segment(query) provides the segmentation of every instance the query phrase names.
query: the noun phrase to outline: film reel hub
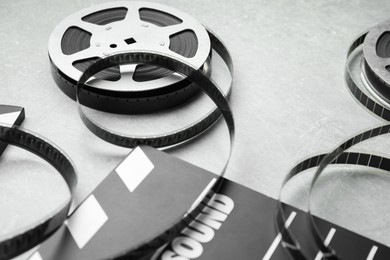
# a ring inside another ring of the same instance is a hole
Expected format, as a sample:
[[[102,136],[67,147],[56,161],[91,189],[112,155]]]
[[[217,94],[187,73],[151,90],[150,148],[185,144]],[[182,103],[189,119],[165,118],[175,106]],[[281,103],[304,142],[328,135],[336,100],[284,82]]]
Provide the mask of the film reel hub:
[[[156,30],[157,26],[150,24],[138,24],[130,23],[128,27],[123,23],[119,22],[115,22],[103,28],[98,28],[91,37],[91,43],[93,43],[90,48],[94,48],[97,53],[101,52],[101,56],[106,56],[107,53],[114,51],[124,51],[128,49],[128,45],[133,45],[130,47],[139,49],[146,48],[152,50],[154,49],[160,51],[165,50],[163,48],[169,40],[169,36],[160,32],[160,30]]]
[[[161,52],[179,58],[198,68],[202,68],[205,72],[209,72],[209,66],[211,49],[210,40],[204,27],[190,16],[174,8],[154,3],[142,2],[113,2],[92,7],[76,12],[61,22],[54,30],[49,41],[49,56],[52,66],[52,73],[55,81],[62,91],[75,100],[75,84],[83,71],[98,59],[119,52],[133,50]],[[130,66],[118,66],[101,72],[92,79],[86,89],[91,96],[88,106],[101,111],[126,114],[152,112],[178,105],[192,97],[199,89],[184,78],[168,70],[149,65],[138,64]]]

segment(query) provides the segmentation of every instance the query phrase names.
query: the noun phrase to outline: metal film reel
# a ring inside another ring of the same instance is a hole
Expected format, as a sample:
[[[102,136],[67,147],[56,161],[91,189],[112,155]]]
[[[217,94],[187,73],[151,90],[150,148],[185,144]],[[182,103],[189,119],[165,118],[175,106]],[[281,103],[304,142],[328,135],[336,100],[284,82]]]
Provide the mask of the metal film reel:
[[[147,2],[124,2],[118,1],[95,6],[76,12],[65,19],[55,28],[50,37],[48,49],[54,80],[62,91],[71,98],[75,100],[75,85],[83,71],[98,59],[117,52],[131,50],[163,52],[183,60],[207,73],[210,73],[210,59],[211,49],[209,37],[204,27],[192,17],[174,8],[159,4]],[[193,96],[199,90],[196,86],[178,74],[159,67],[149,65],[135,64],[114,67],[101,72],[91,80],[85,90],[90,97],[85,105],[101,111],[124,114],[153,112],[181,104]]]
[[[363,69],[365,77],[368,82],[370,87],[383,99],[388,103],[390,102],[390,20],[387,20],[371,28],[365,38],[363,45],[363,52],[365,60],[363,65]]]
[[[390,19],[371,28],[357,37],[351,44],[348,51],[345,74],[346,83],[354,98],[368,110],[384,120],[390,121]],[[292,168],[283,181],[282,190],[291,179],[311,168],[316,168],[315,175],[310,178],[310,183],[308,201],[308,216],[307,223],[309,234],[307,238],[318,252],[314,259],[329,259],[333,260],[348,259],[355,259],[366,256],[356,255],[351,258],[355,251],[347,251],[341,247],[336,248],[330,242],[331,236],[324,234],[315,220],[315,214],[313,214],[313,194],[318,181],[330,165],[343,165],[345,169],[355,166],[365,167],[365,172],[370,168],[388,172],[390,168],[390,162],[388,158],[374,154],[369,154],[357,152],[348,152],[349,149],[369,139],[388,134],[390,129],[390,125],[386,124],[381,126],[370,129],[350,138],[337,147],[331,152],[310,157],[302,161]],[[276,220],[276,226],[282,237],[283,245],[294,259],[313,259],[301,246],[306,241],[299,241],[294,233],[290,231],[285,224],[287,220],[283,205],[279,196]],[[374,259],[377,247],[374,245],[369,252],[364,252],[368,255],[366,259]],[[321,192],[317,192],[322,196]]]
[[[379,117],[388,121],[390,120],[390,43],[390,19],[371,28],[357,37],[352,43],[348,51],[347,56],[346,68],[345,75],[346,83],[353,96],[367,109]]]

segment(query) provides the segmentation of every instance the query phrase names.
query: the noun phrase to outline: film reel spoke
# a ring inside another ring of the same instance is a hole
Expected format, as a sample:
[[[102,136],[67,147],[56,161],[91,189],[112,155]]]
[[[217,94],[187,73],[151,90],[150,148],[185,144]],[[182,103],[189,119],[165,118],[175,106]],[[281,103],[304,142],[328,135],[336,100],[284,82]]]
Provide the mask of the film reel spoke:
[[[136,81],[134,81],[134,73],[136,70],[137,64],[128,64],[126,65],[120,65],[119,67],[121,76],[119,80],[117,81],[121,82],[124,87],[128,90],[135,89],[133,88],[136,83]]]
[[[92,45],[88,48],[70,55],[67,58],[67,62],[71,65],[72,65],[76,62],[86,60],[91,59],[97,56],[99,52],[98,51],[98,47],[97,49],[96,45]]]
[[[139,10],[138,8],[128,8],[127,11],[126,15],[123,21],[123,22],[132,26],[137,26],[141,24],[142,24],[142,20],[140,19]]]
[[[191,27],[184,21],[181,23],[164,27],[160,28],[161,31],[166,35],[171,36],[175,34],[179,33],[186,30],[191,30]]]
[[[80,20],[76,22],[75,21],[74,26],[86,31],[92,34],[96,33],[100,31],[105,28],[103,26],[88,22],[81,20]]]

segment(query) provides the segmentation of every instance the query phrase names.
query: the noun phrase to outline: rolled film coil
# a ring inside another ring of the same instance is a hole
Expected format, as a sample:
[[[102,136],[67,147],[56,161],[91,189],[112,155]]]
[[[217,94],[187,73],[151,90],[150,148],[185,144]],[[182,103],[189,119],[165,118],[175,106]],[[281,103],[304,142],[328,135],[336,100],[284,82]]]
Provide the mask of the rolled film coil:
[[[159,66],[168,70],[177,72],[185,76],[203,90],[213,101],[223,116],[228,127],[230,136],[230,147],[229,156],[217,180],[207,189],[208,193],[203,195],[197,204],[185,209],[181,215],[174,221],[172,226],[160,231],[160,234],[152,238],[148,241],[143,241],[137,246],[112,258],[113,259],[137,259],[148,255],[175,238],[188,223],[192,221],[194,215],[198,213],[205,207],[205,203],[219,188],[222,182],[222,177],[226,169],[232,153],[235,129],[233,116],[227,100],[219,88],[213,81],[204,71],[164,53],[131,51],[113,54],[97,61],[84,71],[77,84],[77,98],[80,117],[86,126],[97,136],[110,143],[126,147],[134,147],[140,145],[148,145],[158,147],[169,146],[186,141],[192,135],[187,135],[185,131],[177,131],[172,133],[149,137],[141,137],[127,136],[123,134],[115,133],[99,125],[96,121],[92,120],[84,113],[82,92],[85,82],[97,73],[111,67],[126,64],[140,63],[147,65]],[[208,29],[213,49],[223,58],[231,74],[233,73],[233,67],[230,55],[227,49],[221,41]],[[191,127],[187,128],[186,131],[190,131]]]
[[[346,83],[350,91],[356,100],[368,110],[377,116],[388,121],[390,120],[390,25],[390,19],[371,28],[357,37],[350,46],[347,53],[347,59],[345,71],[345,77]],[[290,179],[304,171],[311,168],[318,167],[311,183],[309,197],[309,218],[308,220],[311,237],[318,248],[322,253],[324,258],[337,260],[341,258],[334,249],[324,243],[325,238],[318,228],[310,211],[311,209],[310,198],[316,183],[319,177],[326,167],[331,164],[336,164],[359,165],[389,171],[390,169],[389,159],[384,157],[371,154],[355,153],[344,152],[358,143],[377,136],[387,134],[390,128],[388,124],[364,132],[346,141],[329,154],[324,154],[311,157],[296,165],[289,173],[284,180],[282,186],[282,190]],[[304,254],[299,246],[299,242],[294,239],[294,235],[284,226],[286,219],[280,197],[279,196],[276,220],[277,229],[281,232],[285,247],[295,259],[308,259]]]
[[[157,135],[147,136],[136,136],[123,133],[119,133],[106,128],[87,115],[81,105],[87,102],[88,96],[82,90],[85,82],[89,79],[91,74],[98,70],[103,70],[93,64],[88,68],[90,71],[85,70],[78,83],[77,90],[77,100],[79,103],[79,113],[82,120],[89,130],[102,139],[112,144],[124,147],[132,148],[139,145],[146,145],[161,148],[173,146],[189,140],[195,137],[200,133],[204,132],[219,116],[221,111],[216,108],[209,112],[209,114],[197,121],[183,128],[170,132]],[[171,56],[163,53],[157,53],[155,54],[169,58],[172,64],[164,64],[168,61],[155,61],[153,54],[155,52],[139,51],[130,52],[126,55],[118,53],[113,56],[117,61],[105,61],[106,64],[98,66],[108,66],[114,63],[128,63],[139,59],[144,63],[152,64],[154,62],[159,63],[158,66],[168,67],[176,72],[186,75],[189,71],[183,71],[183,68],[188,68],[190,65],[181,60],[177,60],[175,56]],[[233,82],[233,64],[230,54],[225,45],[215,34],[208,29],[208,33],[210,38],[212,47],[221,57],[228,68],[231,75],[232,79],[229,85],[230,90]],[[197,82],[201,79],[203,84],[208,84],[210,77],[201,70],[194,74],[186,77],[193,82]],[[221,100],[212,100],[216,103],[226,99],[223,93],[222,95],[217,97]],[[208,87],[216,93],[205,92],[209,95],[215,96],[217,92],[214,87]],[[141,60],[143,52],[146,56],[149,52],[149,56]],[[180,66],[174,63],[185,64]],[[206,88],[203,86],[198,86],[202,89]],[[218,94],[222,93],[218,88]],[[102,61],[97,64],[102,64],[104,60]],[[191,66],[191,69],[196,68]]]
[[[308,169],[317,167],[315,174],[311,180],[309,195],[308,214],[309,212],[308,225],[310,234],[315,244],[322,253],[324,259],[329,259],[336,260],[343,259],[338,256],[336,251],[324,243],[325,239],[319,230],[312,214],[311,213],[311,208],[310,197],[320,176],[323,172],[325,168],[331,164],[338,164],[357,165],[370,167],[387,171],[390,171],[390,159],[380,156],[370,154],[347,152],[345,151],[358,144],[369,139],[390,133],[390,124],[386,124],[363,132],[347,140],[331,152],[327,154],[323,154],[311,157],[301,162],[294,167],[290,171],[283,181],[282,188],[283,189],[289,180]],[[285,247],[295,259],[309,259],[303,253],[299,245],[299,242],[294,239],[294,235],[285,227],[286,217],[284,213],[282,202],[279,196],[278,203],[276,222],[277,229],[281,232]]]
[[[42,137],[36,134],[18,127],[13,127],[2,124],[0,124],[0,142],[5,144],[17,146],[30,152],[42,158],[54,167],[60,174],[63,178],[72,194],[77,182],[76,168],[67,155],[59,148]],[[49,216],[39,222],[34,224],[30,229],[21,232],[15,236],[6,239],[0,242],[0,259],[7,259],[20,254],[34,247],[47,238],[59,228],[63,224],[67,217],[71,202],[71,198],[69,198],[67,202]]]
[[[95,6],[76,12],[58,24],[50,36],[48,49],[54,80],[62,91],[71,98],[75,100],[75,85],[82,72],[97,59],[119,51],[136,50],[146,50],[166,53],[185,60],[198,68],[202,68],[206,73],[210,73],[210,42],[205,28],[192,17],[174,8],[152,2],[118,1]],[[150,65],[134,64],[125,66],[117,66],[98,73],[82,91],[90,95],[84,104],[90,107],[101,111],[124,114],[132,114],[154,112],[181,104],[193,96],[199,90],[186,79],[172,72]]]

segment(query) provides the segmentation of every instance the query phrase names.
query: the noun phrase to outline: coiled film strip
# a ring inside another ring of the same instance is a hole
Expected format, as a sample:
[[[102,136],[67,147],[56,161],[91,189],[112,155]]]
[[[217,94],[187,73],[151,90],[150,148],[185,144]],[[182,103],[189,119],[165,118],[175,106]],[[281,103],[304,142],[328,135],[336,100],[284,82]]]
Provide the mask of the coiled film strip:
[[[179,232],[193,219],[193,216],[200,212],[213,193],[217,192],[231,156],[234,139],[234,120],[228,102],[218,87],[208,75],[199,69],[173,57],[163,53],[149,52],[140,52],[135,51],[115,54],[97,61],[84,71],[77,85],[77,99],[79,102],[79,113],[81,118],[84,123],[95,135],[108,142],[117,145],[127,147],[134,147],[140,145],[147,145],[157,147],[163,147],[175,145],[186,141],[190,138],[194,137],[192,128],[193,126],[177,131],[159,136],[143,137],[137,137],[116,133],[105,128],[100,125],[95,121],[91,119],[84,113],[82,92],[85,82],[95,74],[110,67],[126,64],[139,63],[162,67],[185,75],[191,82],[195,83],[212,99],[223,116],[228,127],[230,136],[230,147],[229,156],[217,180],[208,189],[208,194],[201,195],[200,199],[189,208],[185,206],[182,213],[177,219],[175,224],[171,227],[165,227],[157,237],[151,238],[143,244],[126,252],[114,257],[114,259],[120,259],[127,257],[137,259],[145,256],[155,251],[160,247],[174,239]],[[208,30],[213,49],[223,58],[232,76],[233,70],[232,60],[228,51],[222,42],[215,34]]]
[[[82,90],[86,81],[94,74],[116,64],[122,64],[133,63],[138,61],[147,64],[158,65],[173,71],[186,75],[188,79],[194,82],[202,84],[201,88],[210,96],[219,109],[215,109],[206,116],[190,125],[178,130],[163,134],[151,136],[134,136],[121,133],[117,133],[106,128],[87,116],[82,106],[79,106],[79,113],[82,120],[89,130],[102,139],[115,145],[132,148],[138,145],[147,145],[155,147],[166,147],[175,145],[187,141],[192,138],[205,131],[219,116],[221,111],[227,121],[229,128],[233,126],[233,122],[229,115],[230,111],[227,106],[227,102],[224,95],[217,87],[213,81],[210,81],[210,77],[201,70],[196,70],[196,68],[179,60],[172,56],[162,53],[146,52],[148,51],[140,52],[134,51],[123,54],[119,53],[114,55],[109,58],[95,63],[85,70],[78,83],[77,88],[77,99],[80,105],[85,103],[88,96]],[[233,66],[231,57],[226,47],[220,39],[212,32],[208,30],[212,48],[221,56],[228,68],[232,78],[229,89],[231,89],[233,78]],[[223,111],[228,108],[228,112]]]
[[[372,138],[390,133],[390,125],[388,124],[371,129],[357,135],[343,143],[334,150],[328,154],[322,154],[308,158],[296,165],[287,175],[283,182],[282,189],[292,178],[305,171],[312,168],[318,167],[314,176],[311,181],[310,192],[309,197],[311,194],[317,181],[325,168],[331,164],[340,164],[364,166],[387,171],[390,171],[390,159],[385,157],[370,154],[351,152],[345,152],[345,151],[362,142]],[[276,222],[277,228],[282,235],[285,246],[294,258],[295,259],[310,259],[304,253],[299,245],[299,242],[294,239],[294,234],[291,233],[285,225],[287,219],[284,213],[283,205],[280,198],[279,198]],[[324,259],[342,259],[335,250],[330,247],[325,241],[324,237],[319,230],[313,216],[310,211],[310,204],[309,207],[309,212],[308,224],[309,230],[314,242]]]
[[[67,155],[60,149],[53,144],[36,134],[17,127],[13,127],[1,124],[0,127],[0,142],[4,144],[14,145],[33,153],[46,161],[50,164],[60,173],[67,185],[71,193],[72,193],[76,185],[77,179],[75,167]],[[55,232],[63,223],[67,218],[71,200],[70,198],[67,202],[49,217],[39,223],[34,224],[31,228],[20,233],[15,236],[6,239],[0,242],[0,259],[8,259],[24,252],[30,249],[38,244]]]
[[[389,100],[390,90],[390,65],[389,61],[390,53],[390,19],[378,25],[373,27],[367,32],[363,33],[352,42],[347,54],[347,60],[345,72],[345,78],[347,86],[356,100],[368,110],[377,116],[388,121],[390,120]],[[323,154],[311,157],[299,163],[291,170],[283,181],[282,190],[289,180],[308,169],[318,167],[314,176],[311,181],[309,196],[309,204],[308,225],[311,237],[319,251],[318,255],[320,259],[328,259],[335,260],[346,259],[330,246],[325,237],[320,231],[316,224],[314,217],[311,213],[310,197],[315,187],[317,181],[327,166],[334,164],[359,165],[387,171],[390,171],[390,161],[388,158],[371,154],[348,152],[346,150],[366,140],[389,133],[390,129],[390,124],[381,126],[368,130],[349,139],[334,150],[328,154]],[[279,196],[276,220],[277,228],[280,232],[284,241],[284,245],[294,259],[309,259],[300,246],[300,244],[289,230],[285,223],[287,219],[284,214],[283,205]],[[372,252],[367,252],[369,259],[374,259]]]
[[[210,73],[210,60],[211,56],[210,42],[205,28],[192,17],[172,7],[150,2],[122,1],[117,1],[94,6],[77,12],[62,21],[54,30],[49,41],[49,55],[54,79],[62,91],[71,98],[76,99],[75,86],[77,81],[84,70],[100,57],[104,57],[118,51],[135,50],[145,50],[163,52],[188,61],[198,68],[202,68],[206,73]],[[193,97],[198,88],[182,77],[170,71],[150,65],[135,64],[124,66],[117,66],[103,71],[95,75],[95,80],[82,90],[90,95],[84,104],[95,109],[113,113],[132,114],[153,112],[178,105]]]

